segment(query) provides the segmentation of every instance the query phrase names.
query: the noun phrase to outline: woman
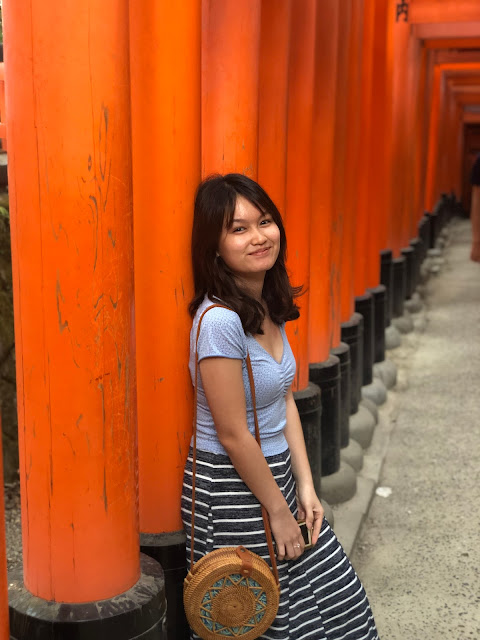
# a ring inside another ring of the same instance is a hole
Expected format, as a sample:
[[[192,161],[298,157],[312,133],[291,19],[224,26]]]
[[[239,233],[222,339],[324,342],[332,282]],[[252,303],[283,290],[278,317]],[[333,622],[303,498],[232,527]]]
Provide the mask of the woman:
[[[190,371],[193,379],[195,368],[195,343],[198,321],[203,311],[216,302],[229,308],[211,308],[203,318],[198,342],[197,457],[194,561],[214,549],[241,544],[269,561],[260,503],[267,509],[276,549],[281,589],[280,607],[275,621],[262,637],[278,640],[303,640],[378,639],[375,625],[363,587],[323,515],[323,509],[314,489],[301,426],[291,387],[295,371],[295,361],[285,333],[285,322],[297,318],[299,313],[295,300],[301,290],[290,285],[285,266],[286,238],[280,214],[270,198],[258,184],[241,174],[210,177],[199,186],[195,202],[192,243],[195,295],[189,307],[194,320],[190,340]],[[192,459],[190,454],[185,468],[182,514],[187,535],[187,559],[190,555]],[[252,401],[245,361],[248,351],[252,362],[262,449],[255,440]],[[307,550],[296,518],[305,520],[312,531],[312,549]]]

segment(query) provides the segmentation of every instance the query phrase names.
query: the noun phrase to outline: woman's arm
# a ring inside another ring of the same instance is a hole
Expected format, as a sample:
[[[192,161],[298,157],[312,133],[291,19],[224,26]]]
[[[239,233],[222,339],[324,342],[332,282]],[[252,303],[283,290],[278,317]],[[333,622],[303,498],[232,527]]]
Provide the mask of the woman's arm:
[[[311,470],[307,455],[301,423],[291,387],[286,396],[286,425],[284,433],[291,451],[292,468],[297,487],[297,501],[300,519],[306,519],[307,527],[313,530],[312,541],[315,545],[319,535],[323,518],[323,508],[315,492]]]
[[[203,387],[216,428],[219,440],[229,456],[233,465],[245,483],[268,512],[272,532],[277,548],[277,556],[279,560],[296,558],[303,552],[304,544],[300,530],[273,476],[262,452],[255,439],[248,430],[246,415],[246,404],[242,373],[242,360],[212,357],[202,359],[199,365]]]

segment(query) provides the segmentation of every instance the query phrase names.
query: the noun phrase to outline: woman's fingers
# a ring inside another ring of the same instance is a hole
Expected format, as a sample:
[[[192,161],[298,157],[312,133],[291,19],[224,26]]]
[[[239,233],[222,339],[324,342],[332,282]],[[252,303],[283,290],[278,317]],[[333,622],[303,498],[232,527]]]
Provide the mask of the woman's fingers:
[[[293,560],[299,557],[304,551],[304,543],[303,538],[301,534],[293,540],[283,543],[276,543],[277,551],[276,557],[280,561],[285,560]]]

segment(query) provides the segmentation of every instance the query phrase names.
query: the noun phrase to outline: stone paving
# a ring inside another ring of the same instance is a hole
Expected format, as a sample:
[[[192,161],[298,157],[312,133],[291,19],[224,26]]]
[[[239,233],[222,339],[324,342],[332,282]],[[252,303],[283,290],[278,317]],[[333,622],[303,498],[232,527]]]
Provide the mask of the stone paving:
[[[373,495],[368,513],[354,545],[356,531],[350,534],[351,559],[367,590],[382,640],[480,640],[480,264],[469,261],[471,234],[469,221],[456,219],[450,225],[447,245],[423,291],[426,309],[412,316],[416,330],[402,337],[402,346],[387,353],[398,365],[398,381],[385,406],[380,409],[380,422],[371,449],[366,454],[366,467],[362,473],[376,482],[376,493],[370,489],[364,496],[364,512],[369,508],[369,495]],[[340,508],[339,539],[346,534],[345,506]]]

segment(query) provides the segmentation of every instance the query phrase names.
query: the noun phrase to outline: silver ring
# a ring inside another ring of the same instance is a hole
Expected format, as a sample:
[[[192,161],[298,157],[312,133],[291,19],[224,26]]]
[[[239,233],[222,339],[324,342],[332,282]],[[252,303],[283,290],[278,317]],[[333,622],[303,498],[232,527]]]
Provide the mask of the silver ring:
[[[296,544],[295,543],[294,548],[299,548],[302,546],[300,544]]]

